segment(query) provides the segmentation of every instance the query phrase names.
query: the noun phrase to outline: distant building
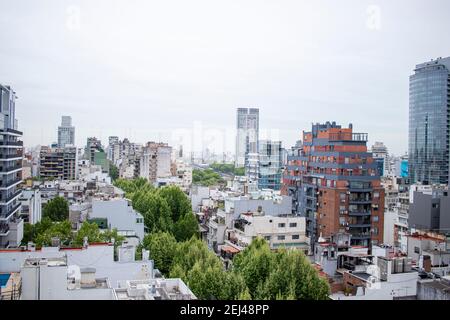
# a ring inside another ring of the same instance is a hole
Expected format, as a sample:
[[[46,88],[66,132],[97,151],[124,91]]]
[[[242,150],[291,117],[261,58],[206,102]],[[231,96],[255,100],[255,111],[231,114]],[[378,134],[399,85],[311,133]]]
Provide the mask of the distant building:
[[[448,123],[450,112],[449,106],[450,102],[450,57],[433,60],[417,65],[413,73],[410,77],[409,128],[409,175],[412,183],[421,182],[427,184],[449,184],[450,162],[450,147],[449,143],[450,129]]]
[[[155,183],[158,178],[164,178],[171,177],[171,160],[172,148],[166,143],[162,143],[148,142],[144,147],[142,152],[142,156],[140,159],[140,177],[146,178],[151,183]]]
[[[85,147],[85,151],[84,158],[88,160],[92,163],[96,162],[94,157],[96,151],[104,151],[103,147],[100,140],[99,140],[95,137],[87,137],[87,142]]]
[[[22,136],[22,132],[18,131],[18,122],[16,118],[16,110],[15,108],[16,94],[11,87],[0,85],[0,188],[0,248],[14,247],[19,246],[23,236],[23,220],[19,218],[19,214],[21,206],[19,199],[21,195],[21,191],[18,187],[22,180],[23,142],[18,140]]]
[[[74,146],[75,144],[75,128],[72,124],[72,120],[70,116],[62,116],[61,126],[58,127],[58,147],[63,148],[67,145],[70,145]]]
[[[387,147],[381,142],[375,142],[375,143],[372,147],[371,151],[373,155],[373,158],[377,166],[379,176],[388,176],[391,170],[390,169],[389,156]]]
[[[247,160],[248,154],[253,153],[258,153],[259,125],[259,109],[255,108],[237,108],[237,121],[236,153],[235,166],[241,168],[245,167]]]
[[[44,179],[69,180],[76,180],[78,176],[78,164],[77,151],[76,147],[71,146],[67,146],[63,148],[51,148],[44,145],[41,149],[40,153],[39,176]]]
[[[435,185],[431,186],[425,185],[416,185],[411,185],[410,194],[411,195],[409,209],[409,226],[412,228],[439,231],[446,231],[450,230],[450,199],[448,187],[444,185]]]
[[[264,189],[281,190],[281,180],[282,158],[282,152],[281,141],[259,140],[259,164],[258,187],[260,189]]]

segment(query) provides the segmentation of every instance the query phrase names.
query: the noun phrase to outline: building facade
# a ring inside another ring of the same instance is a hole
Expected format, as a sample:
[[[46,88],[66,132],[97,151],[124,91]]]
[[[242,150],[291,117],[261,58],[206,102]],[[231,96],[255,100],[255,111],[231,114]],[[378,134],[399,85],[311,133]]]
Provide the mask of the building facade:
[[[449,184],[449,178],[450,153],[449,144],[449,138],[450,128],[448,124],[448,119],[450,115],[450,57],[442,59],[442,58],[417,65],[413,75],[410,78],[409,129],[409,175],[412,183],[420,182],[430,184]]]
[[[303,132],[303,145],[293,149],[292,153],[288,157],[288,163],[283,180],[283,188],[282,193],[293,196],[293,213],[306,217],[307,225],[307,233],[313,243],[320,237],[329,237],[337,233],[351,233],[351,245],[369,246],[373,244],[382,243],[383,239],[384,191],[371,153],[367,152],[367,145],[368,135],[364,133],[354,133],[351,125],[347,129],[333,123],[328,122],[324,124],[314,124],[310,132]]]
[[[156,182],[157,178],[166,178],[171,176],[171,160],[172,148],[166,143],[162,143],[148,142],[144,148],[143,147],[142,156],[140,159],[140,177],[146,178],[149,182],[154,183]]]
[[[72,120],[70,116],[62,116],[61,126],[58,127],[58,147],[63,148],[67,145],[75,145],[75,128],[72,124]]]
[[[18,131],[18,122],[15,116],[15,107],[16,93],[8,86],[0,85],[0,180],[0,248],[16,247],[20,245],[23,237],[23,221],[19,216],[21,205],[19,199],[22,193],[18,186],[22,181],[23,142],[18,140],[22,136],[22,132]]]
[[[265,189],[280,190],[281,186],[282,155],[281,141],[259,140],[259,170],[258,187],[261,189]]]
[[[259,125],[259,109],[255,108],[237,108],[237,126],[236,149],[236,153],[235,166],[240,168],[245,167],[246,161],[249,153],[258,153]]]
[[[76,180],[78,176],[78,164],[77,151],[76,147],[71,146],[67,146],[64,148],[54,148],[43,146],[40,152],[40,159],[39,174],[41,178],[48,180],[54,179],[59,180]]]

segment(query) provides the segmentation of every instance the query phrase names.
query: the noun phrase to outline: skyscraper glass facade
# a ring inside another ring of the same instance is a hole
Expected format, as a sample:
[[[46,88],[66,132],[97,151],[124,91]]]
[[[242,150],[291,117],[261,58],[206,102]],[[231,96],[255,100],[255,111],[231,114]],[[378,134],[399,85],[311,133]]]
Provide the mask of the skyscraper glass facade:
[[[449,150],[450,92],[450,56],[449,58],[433,60],[429,62],[417,65],[415,70],[415,74],[410,77],[409,134],[409,174],[412,184],[418,181],[431,184],[435,183],[448,184],[449,180],[449,168],[450,154]]]

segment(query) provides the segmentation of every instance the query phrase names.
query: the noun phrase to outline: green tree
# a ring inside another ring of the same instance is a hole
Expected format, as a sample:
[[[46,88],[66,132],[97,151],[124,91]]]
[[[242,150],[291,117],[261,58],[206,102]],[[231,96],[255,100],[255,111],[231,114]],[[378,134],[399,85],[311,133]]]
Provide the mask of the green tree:
[[[37,233],[35,241],[37,247],[50,246],[52,238],[59,238],[61,245],[69,245],[73,239],[73,235],[71,225],[71,223],[67,220],[59,222],[55,222],[47,229],[41,233]]]
[[[89,243],[101,242],[102,240],[101,234],[97,224],[95,223],[90,223],[86,221],[85,221],[77,232],[75,236],[74,235],[73,245],[76,246],[83,246],[84,241],[84,237],[87,237]]]
[[[176,222],[183,216],[187,213],[192,212],[192,208],[191,203],[189,199],[186,195],[179,187],[175,186],[166,186],[158,189],[158,194],[164,199],[165,199],[170,208],[172,220]]]
[[[147,234],[144,238],[142,244],[144,248],[150,251],[150,258],[154,260],[155,266],[164,274],[168,275],[171,269],[172,264],[173,260],[176,250],[177,243],[173,235],[169,233],[165,232],[158,232],[156,233]]]
[[[109,169],[109,175],[111,178],[113,182],[119,178],[119,170],[110,160]]]
[[[177,241],[184,241],[189,239],[194,236],[197,236],[199,232],[199,226],[197,220],[195,216],[192,212],[187,212],[189,213],[186,213],[175,223],[174,228],[174,234]]]
[[[51,219],[53,221],[63,221],[68,219],[69,217],[69,205],[66,199],[62,197],[58,196],[57,196],[46,204],[43,209],[43,217],[47,217]]]

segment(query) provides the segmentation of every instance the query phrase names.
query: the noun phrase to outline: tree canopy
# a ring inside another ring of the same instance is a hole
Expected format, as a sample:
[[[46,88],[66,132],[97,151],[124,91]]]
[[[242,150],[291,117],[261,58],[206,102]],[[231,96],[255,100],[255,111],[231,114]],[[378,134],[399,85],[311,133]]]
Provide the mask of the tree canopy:
[[[69,204],[67,200],[63,197],[57,196],[46,204],[44,205],[43,210],[43,217],[47,217],[52,221],[63,221],[68,219],[69,217]]]
[[[211,186],[218,185],[224,183],[224,181],[222,177],[216,172],[210,169],[200,170],[202,169],[194,169],[193,172],[193,184],[196,185]]]

